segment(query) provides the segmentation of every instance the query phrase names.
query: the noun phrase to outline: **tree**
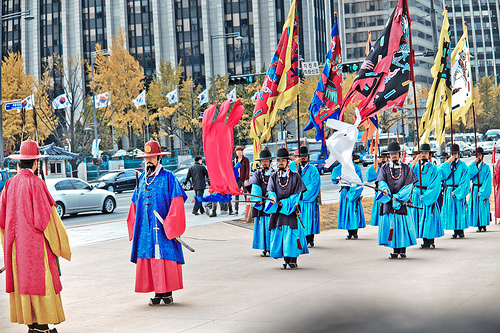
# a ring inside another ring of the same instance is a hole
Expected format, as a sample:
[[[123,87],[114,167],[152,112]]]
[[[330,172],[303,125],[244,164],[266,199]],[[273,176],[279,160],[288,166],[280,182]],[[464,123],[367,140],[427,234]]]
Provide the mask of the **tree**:
[[[237,141],[239,145],[252,143],[249,137],[251,126],[252,119],[255,106],[255,101],[252,100],[252,98],[256,92],[260,91],[264,78],[264,76],[260,76],[257,80],[250,84],[244,85],[240,85],[236,86],[237,90],[237,97],[241,99],[242,106],[244,107],[245,111],[242,117],[239,121],[234,128],[235,138],[235,142]]]
[[[184,143],[190,147],[192,155],[196,155],[201,153],[202,149],[202,112],[205,110],[206,106],[200,106],[197,96],[202,92],[202,87],[194,83],[192,78],[188,77],[185,81],[181,83],[179,91],[178,115],[179,125],[185,132],[190,133],[191,141],[183,138],[179,137]]]
[[[129,138],[129,142],[132,142],[134,132],[140,132],[144,133],[146,122],[145,108],[141,106],[138,111],[132,102],[144,88],[144,71],[137,60],[136,61],[124,46],[127,41],[125,31],[120,27],[112,39],[109,58],[99,53],[96,57],[94,68],[94,75],[90,82],[90,88],[97,93],[109,92],[112,106],[110,111],[105,108],[99,110],[100,118],[109,120],[106,125],[112,125],[120,136],[126,134]],[[96,43],[96,52],[101,51],[101,46]],[[87,70],[90,76],[92,68],[88,65]]]
[[[148,107],[153,111],[150,117],[150,121],[156,124],[158,129],[153,135],[158,139],[162,136],[168,136],[170,139],[170,149],[174,149],[174,143],[173,138],[178,132],[179,128],[179,122],[177,118],[177,106],[170,106],[165,96],[168,93],[178,88],[182,72],[181,62],[180,61],[176,68],[170,61],[164,61],[160,58],[160,65],[158,70],[154,76],[147,95],[147,99]]]
[[[51,80],[46,76],[42,79],[41,83],[37,83],[33,77],[25,73],[23,57],[18,53],[9,53],[2,62],[2,88],[3,100],[7,101],[14,100],[21,100],[33,94],[35,95],[35,110],[23,110],[19,113],[15,110],[6,111],[4,105],[3,116],[3,131],[5,151],[13,150],[19,146],[21,141],[25,140],[29,137],[34,140],[38,137],[40,143],[51,134],[50,126],[57,125],[57,121],[51,111],[50,103],[48,103],[47,91],[51,86]],[[46,114],[46,123],[39,122],[40,118],[39,111]],[[39,114],[36,119],[38,124],[35,129],[35,111]]]
[[[500,87],[495,86],[494,78],[490,76],[481,77],[477,88],[477,93],[474,97],[476,102],[477,128],[479,132],[484,133],[489,129],[494,128],[500,128]]]

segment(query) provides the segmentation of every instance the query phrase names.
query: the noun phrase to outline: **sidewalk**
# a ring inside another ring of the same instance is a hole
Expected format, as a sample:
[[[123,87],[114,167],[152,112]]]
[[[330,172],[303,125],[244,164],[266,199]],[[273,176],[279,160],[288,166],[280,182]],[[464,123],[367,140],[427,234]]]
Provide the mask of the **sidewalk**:
[[[259,257],[260,251],[251,249],[252,230],[229,223],[216,223],[189,227],[183,239],[196,249],[195,253],[185,252],[186,264],[183,269],[185,290],[174,292],[174,304],[167,307],[148,307],[147,302],[151,294],[134,293],[135,265],[129,262],[131,245],[126,238],[78,246],[74,244],[72,262],[61,261],[63,290],[62,296],[66,318],[65,322],[56,326],[59,332],[343,332],[498,332],[500,328],[500,225],[491,225],[486,233],[475,233],[471,227],[467,230],[465,239],[450,240],[450,232],[436,241],[436,250],[421,250],[414,246],[408,249],[408,260],[387,260],[390,249],[377,246],[377,228],[369,226],[359,232],[360,240],[344,241],[345,230],[328,230],[317,237],[310,254],[298,258],[299,269],[292,271],[280,271],[281,260]],[[8,297],[5,293],[5,274],[0,274],[0,332],[26,332],[26,326],[9,323]],[[125,229],[125,221],[116,223],[116,228]],[[208,217],[194,216],[202,222],[209,221]]]

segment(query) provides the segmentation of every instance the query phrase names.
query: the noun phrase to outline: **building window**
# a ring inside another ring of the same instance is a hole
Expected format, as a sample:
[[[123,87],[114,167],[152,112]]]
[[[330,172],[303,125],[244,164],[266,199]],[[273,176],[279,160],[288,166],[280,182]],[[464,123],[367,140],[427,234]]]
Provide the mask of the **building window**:
[[[2,53],[4,57],[10,52],[14,53],[21,52],[21,25],[22,19],[18,18],[14,19],[9,19],[1,22],[2,24]],[[5,15],[19,12],[21,11],[20,2],[19,0],[3,0],[2,3],[2,15]]]
[[[143,67],[147,82],[151,82],[155,69],[154,39],[153,30],[152,6],[150,0],[128,0],[128,32],[129,52],[139,63]]]
[[[91,52],[95,51],[95,47],[96,43],[100,43],[101,49],[107,49],[106,29],[105,0],[82,0],[82,14],[83,36],[83,47],[84,57],[90,65],[91,61]]]
[[[53,174],[62,174],[62,162],[50,162],[49,165],[50,169],[50,173]]]

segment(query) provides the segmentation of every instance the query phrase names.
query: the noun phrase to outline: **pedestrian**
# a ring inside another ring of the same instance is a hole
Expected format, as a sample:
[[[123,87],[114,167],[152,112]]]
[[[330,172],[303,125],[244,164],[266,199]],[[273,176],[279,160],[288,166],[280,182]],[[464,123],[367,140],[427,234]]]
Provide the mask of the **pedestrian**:
[[[254,231],[252,248],[262,250],[261,257],[268,257],[270,252],[270,245],[271,233],[269,229],[269,217],[270,215],[264,212],[264,200],[253,197],[252,199],[253,203],[252,216],[254,219]],[[275,172],[271,165],[273,159],[270,151],[266,148],[260,152],[259,157],[256,161],[260,161],[260,168],[254,172],[248,184],[250,194],[267,197],[267,188],[271,175]]]
[[[310,163],[310,154],[307,146],[300,146],[300,154],[296,160],[290,163],[290,170],[299,173],[307,189],[302,195],[299,202],[301,213],[301,217],[305,227],[305,232],[307,243],[309,247],[314,247],[314,236],[320,233],[320,225],[319,196],[321,185],[321,177],[316,167]]]
[[[243,189],[246,194],[246,188],[247,184],[250,177],[250,163],[248,158],[243,155],[244,148],[241,146],[237,146],[235,149],[235,157],[233,160],[233,166],[236,168],[239,162],[240,166],[237,170],[238,176],[236,180],[237,182],[238,188]],[[235,204],[234,214],[238,216],[239,207],[239,203],[237,202]],[[231,203],[229,203],[228,206],[229,211],[229,215],[233,215],[233,211]],[[235,198],[238,202],[240,196],[236,194]]]
[[[464,229],[468,228],[468,224],[466,198],[470,189],[470,179],[467,166],[464,162],[460,160],[460,149],[458,144],[453,144],[450,158],[440,167],[441,175],[446,184],[446,190],[443,198],[442,219],[445,230],[454,230],[453,239],[458,238],[465,238]]]
[[[414,224],[407,210],[405,203],[409,202],[411,195],[412,186],[418,180],[409,165],[400,161],[401,153],[400,145],[396,142],[391,142],[388,146],[389,161],[381,169],[377,178],[382,194],[377,195],[379,201],[383,203],[380,222],[389,227],[386,246],[393,248],[393,253],[391,253],[389,259],[406,258],[406,248],[416,244],[416,233]],[[379,233],[386,230],[379,228]]]
[[[192,178],[192,186],[195,193],[195,204],[193,208],[192,214],[197,215],[204,214],[204,209],[201,201],[204,195],[204,191],[206,187],[206,182],[209,179],[207,169],[202,163],[203,160],[201,156],[197,155],[194,159],[195,160],[195,164],[189,168],[189,169],[184,182],[183,183],[183,189],[186,190],[186,185]],[[200,200],[196,200],[198,197]]]
[[[429,143],[423,143],[420,148],[420,152],[411,163],[412,168],[417,180],[413,187],[411,203],[415,206],[422,207],[422,210],[411,208],[408,209],[414,220],[416,228],[417,238],[422,238],[424,243],[419,247],[423,249],[428,248],[435,249],[434,239],[444,235],[444,231],[441,219],[440,208],[437,201],[441,192],[441,174],[438,167],[431,161],[433,152]]]
[[[375,164],[371,165],[367,171],[367,182],[375,182],[375,187],[378,188],[378,183],[376,180],[382,166],[387,162],[386,149],[381,151],[378,157],[377,166],[377,171],[375,168]],[[381,208],[382,204],[377,201],[377,196],[375,192],[372,208],[370,220],[370,225],[375,226],[379,226],[379,220]],[[381,245],[383,244],[378,244]]]
[[[354,239],[358,239],[358,229],[366,226],[364,213],[361,201],[361,196],[363,189],[363,185],[349,184],[343,184],[341,188],[340,201],[339,203],[337,229],[348,230],[348,235],[346,236],[346,240]],[[331,179],[334,184],[338,184],[341,178],[342,172],[342,165],[338,164],[332,171]],[[354,163],[354,168],[359,178],[363,183],[363,179],[361,169],[357,163]],[[353,162],[359,159],[359,155],[353,153],[352,156]]]
[[[132,247],[131,262],[136,263],[136,280],[135,291],[139,293],[155,292],[155,296],[149,300],[149,305],[170,305],[173,301],[172,292],[183,288],[182,273],[182,266],[184,259],[180,243],[175,239],[184,233],[186,224],[185,218],[184,203],[187,197],[179,182],[172,172],[165,170],[161,164],[161,157],[167,153],[162,153],[158,142],[151,140],[145,144],[144,155],[146,163],[146,170],[140,175],[138,184],[132,196],[132,201],[127,219],[129,237],[133,242]],[[153,211],[157,211],[164,221],[159,221]]]
[[[10,319],[13,323],[28,325],[29,333],[39,332],[50,333],[58,332],[55,328],[49,329],[49,324],[59,324],[65,320],[60,294],[62,289],[58,267],[58,256],[70,260],[71,254],[66,230],[55,208],[56,204],[48,190],[45,183],[37,174],[40,159],[48,156],[40,155],[38,144],[34,141],[29,140],[21,143],[20,154],[8,156],[19,161],[20,172],[12,178],[8,179],[0,196],[0,237],[3,242],[6,283],[6,292],[9,293]]]
[[[478,227],[477,232],[486,231],[486,226],[490,224],[490,205],[489,198],[492,192],[492,177],[490,168],[484,161],[485,154],[482,147],[477,148],[476,158],[473,163],[470,164],[468,168],[470,178],[472,182],[472,190],[469,196],[468,203],[468,218],[470,219],[468,223],[469,226]]]
[[[298,205],[301,194],[307,190],[299,174],[290,170],[288,166],[290,158],[291,158],[287,149],[282,147],[277,150],[277,164],[278,170],[271,175],[267,188],[269,201],[266,203],[265,212],[271,214],[269,228],[271,232],[271,247],[270,256],[275,259],[280,258],[285,258],[281,269],[294,269],[298,267],[297,262],[297,258],[300,254],[304,254],[308,253],[307,242],[304,233],[303,227],[299,227],[299,216],[296,208]]]

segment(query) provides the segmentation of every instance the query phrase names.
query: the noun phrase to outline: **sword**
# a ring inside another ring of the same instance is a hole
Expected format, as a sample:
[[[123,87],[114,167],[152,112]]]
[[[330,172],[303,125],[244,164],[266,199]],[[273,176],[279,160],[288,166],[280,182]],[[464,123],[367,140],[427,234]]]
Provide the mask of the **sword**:
[[[0,268],[0,274],[4,272],[5,271],[5,267],[1,267],[3,268]]]
[[[186,247],[189,251],[194,252],[195,252],[195,250],[181,239],[180,236],[175,238],[182,246]],[[164,221],[160,214],[155,210],[153,212],[156,217],[160,222],[163,226]]]

